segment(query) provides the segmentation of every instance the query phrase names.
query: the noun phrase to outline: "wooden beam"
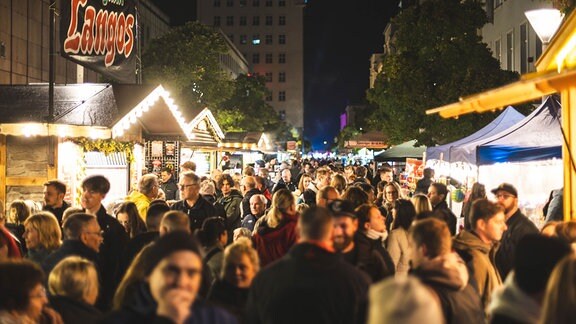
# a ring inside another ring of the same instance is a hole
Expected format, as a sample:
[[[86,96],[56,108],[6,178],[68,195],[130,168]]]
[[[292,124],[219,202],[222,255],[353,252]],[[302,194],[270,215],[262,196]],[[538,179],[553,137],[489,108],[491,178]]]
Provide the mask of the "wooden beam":
[[[53,149],[52,151],[54,155],[53,162],[54,160],[54,165],[47,164],[47,179],[52,180],[52,179],[56,179],[58,176],[58,149],[61,139],[55,136],[53,136],[53,140],[52,141],[48,140],[48,145],[53,145]],[[47,151],[50,152],[50,150]]]
[[[0,199],[5,205],[6,201],[6,167],[7,155],[6,136],[4,135],[0,135]]]
[[[11,176],[13,177],[7,177],[6,180],[6,186],[43,186],[43,185],[48,179],[45,177],[17,177]]]

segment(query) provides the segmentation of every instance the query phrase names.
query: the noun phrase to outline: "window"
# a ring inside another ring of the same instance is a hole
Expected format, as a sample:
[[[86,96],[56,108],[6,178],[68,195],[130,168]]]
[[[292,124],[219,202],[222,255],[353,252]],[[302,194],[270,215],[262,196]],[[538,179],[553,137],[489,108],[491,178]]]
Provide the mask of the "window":
[[[240,0],[239,3],[240,7],[245,7],[247,4],[247,0]]]
[[[278,43],[283,45],[286,44],[286,35],[282,34],[281,33],[278,37]]]
[[[266,35],[265,36],[265,44],[268,45],[272,45],[273,41],[273,35],[268,34]]]
[[[214,16],[213,21],[213,25],[217,27],[219,27],[221,24],[221,17],[219,16]]]
[[[273,80],[273,76],[272,72],[266,72],[265,75],[265,81],[268,82],[272,82]]]
[[[278,63],[285,64],[286,62],[286,54],[284,53],[280,53],[278,56]]]
[[[266,7],[272,7],[273,5],[273,1],[271,0],[266,0],[265,3]]]
[[[255,64],[259,64],[260,62],[260,57],[259,53],[253,53],[252,56],[252,63]]]
[[[255,7],[259,7],[260,5],[260,0],[253,0],[252,2],[252,6]]]
[[[539,37],[536,36],[535,39],[535,50],[536,48],[535,55],[535,61],[539,59],[542,53],[542,43]],[[535,34],[534,32],[533,34]]]
[[[239,21],[239,25],[242,26],[246,26],[247,22],[246,16],[240,16]]]
[[[226,19],[226,25],[229,26],[233,26],[234,24],[234,16],[227,16]]]
[[[234,1],[232,0],[226,0],[226,3],[227,7],[233,7],[234,3]]]
[[[284,0],[279,0],[278,2],[278,6],[281,7],[285,7],[286,5],[286,1]]]
[[[213,6],[216,7],[220,7],[221,5],[221,1],[219,0],[214,0],[213,2]]]
[[[257,26],[261,23],[260,22],[259,16],[253,16],[252,24],[253,26]]]
[[[499,62],[499,63],[501,67],[501,40],[499,39],[495,41],[494,46],[494,54],[496,58]]]
[[[265,24],[266,26],[270,26],[273,25],[273,16],[266,16],[265,19]]]
[[[286,92],[284,91],[279,91],[278,96],[278,101],[282,101],[280,102],[286,101]]]
[[[279,17],[279,22],[278,22],[280,26],[282,26],[286,25],[286,16],[282,15],[280,16]]]
[[[265,100],[269,102],[273,100],[273,92],[271,91],[269,91],[266,96],[265,99]]]
[[[286,82],[286,73],[284,72],[280,72],[278,77],[278,81],[284,83],[282,82]]]
[[[286,118],[286,111],[284,110],[280,110],[279,113],[280,120],[284,121]]]
[[[528,56],[529,52],[528,33],[528,27],[526,23],[525,23],[521,25],[520,26],[520,73],[523,74],[527,72],[528,72]]]
[[[273,63],[273,54],[271,53],[266,53],[265,58],[265,63],[269,64]]]
[[[507,48],[506,52],[507,56],[506,58],[507,62],[507,67],[506,65],[507,70],[512,71],[513,71],[514,67],[514,37],[513,31],[512,31],[507,34],[507,45],[506,43]]]
[[[259,34],[254,34],[252,38],[252,44],[255,45],[260,45],[260,38]]]
[[[246,44],[247,42],[247,36],[245,35],[240,35],[240,44]]]

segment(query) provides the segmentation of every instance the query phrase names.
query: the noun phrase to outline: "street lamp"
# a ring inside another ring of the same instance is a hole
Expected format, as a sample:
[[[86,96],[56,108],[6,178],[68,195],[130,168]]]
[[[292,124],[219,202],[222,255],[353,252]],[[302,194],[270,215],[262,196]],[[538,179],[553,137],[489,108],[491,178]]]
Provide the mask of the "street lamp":
[[[531,25],[542,42],[542,51],[544,52],[548,44],[553,36],[556,32],[559,27],[564,16],[559,10],[550,8],[543,9],[539,9],[527,11],[526,10],[525,14]]]

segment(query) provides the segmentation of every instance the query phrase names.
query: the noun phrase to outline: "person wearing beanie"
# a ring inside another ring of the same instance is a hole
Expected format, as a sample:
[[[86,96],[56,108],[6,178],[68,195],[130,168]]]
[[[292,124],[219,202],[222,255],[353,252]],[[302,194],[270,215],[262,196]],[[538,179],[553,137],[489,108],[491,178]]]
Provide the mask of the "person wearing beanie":
[[[133,282],[133,289],[138,289],[146,296],[137,303],[127,303],[119,310],[114,311],[107,316],[103,322],[108,323],[188,323],[237,323],[236,319],[223,309],[206,304],[197,297],[201,284],[203,267],[201,249],[195,238],[185,231],[175,231],[162,236],[146,250],[146,255],[142,255],[141,268],[132,270],[141,272],[145,280]]]
[[[388,278],[370,287],[369,294],[368,324],[393,323],[415,324],[426,323],[441,323],[444,321],[441,308],[437,297],[423,284],[415,276]]]

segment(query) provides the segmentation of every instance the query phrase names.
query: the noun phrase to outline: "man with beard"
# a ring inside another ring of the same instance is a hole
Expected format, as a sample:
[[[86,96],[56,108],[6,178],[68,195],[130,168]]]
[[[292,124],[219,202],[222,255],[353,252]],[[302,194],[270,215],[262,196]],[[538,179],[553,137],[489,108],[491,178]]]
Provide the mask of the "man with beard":
[[[506,276],[513,269],[515,250],[521,238],[528,234],[540,232],[533,222],[528,219],[518,208],[518,194],[516,188],[512,185],[508,183],[503,183],[491,191],[495,195],[498,204],[504,208],[507,230],[502,236],[500,248],[498,250],[495,257],[496,265],[502,279],[505,280]]]
[[[328,209],[334,218],[334,228],[332,237],[334,249],[341,254],[346,261],[365,273],[371,278],[374,283],[393,273],[389,266],[384,259],[383,255],[361,235],[357,234],[358,228],[358,218],[354,211],[353,204],[347,200],[337,199],[328,204]]]
[[[457,219],[453,212],[449,208],[446,199],[448,196],[448,191],[447,186],[441,183],[431,183],[428,189],[428,196],[434,212],[436,214],[440,217],[445,220],[450,230],[451,235],[454,236],[456,232]]]
[[[49,211],[53,213],[56,217],[60,225],[62,225],[62,217],[63,213],[70,205],[64,201],[64,199],[66,192],[66,184],[59,180],[55,179],[44,183],[44,188],[43,192],[44,196],[44,203],[43,210]]]

